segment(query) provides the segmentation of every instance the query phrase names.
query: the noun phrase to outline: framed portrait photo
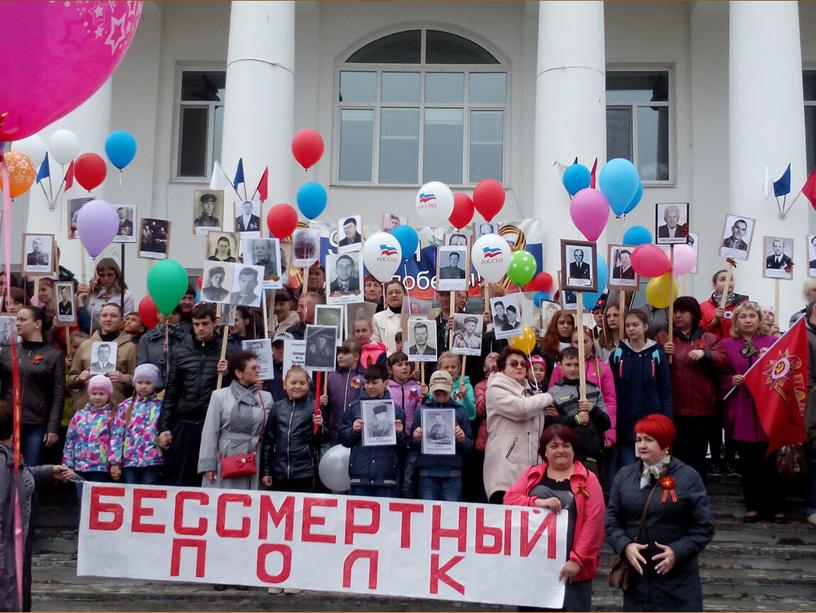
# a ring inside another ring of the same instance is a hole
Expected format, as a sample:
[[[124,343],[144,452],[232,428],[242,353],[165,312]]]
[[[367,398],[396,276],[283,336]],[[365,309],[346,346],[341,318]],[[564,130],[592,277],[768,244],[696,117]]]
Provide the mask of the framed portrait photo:
[[[562,311],[569,312],[577,312],[577,293],[573,290],[563,288],[559,288],[559,300]],[[560,270],[556,272],[560,284],[562,279],[562,271]]]
[[[792,280],[793,276],[793,264],[794,242],[792,238],[775,237],[763,236],[763,276],[768,278],[788,280]]]
[[[170,221],[165,219],[151,218],[142,218],[140,221],[139,240],[137,253],[139,258],[152,259],[166,259],[169,253],[170,233]]]
[[[114,342],[95,341],[91,343],[91,361],[89,370],[92,375],[103,374],[116,370],[118,348],[118,344]]]
[[[242,259],[244,263],[263,267],[263,289],[282,289],[282,261],[279,238],[245,238],[241,241],[242,247]]]
[[[226,263],[207,261],[204,264],[202,275],[202,286],[200,294],[200,301],[221,304],[229,304],[233,282],[234,270],[235,264],[231,263]]]
[[[407,341],[404,345],[407,349],[406,353],[410,361],[431,362],[435,362],[437,358],[437,332],[435,320],[417,318],[407,320]]]
[[[304,339],[306,348],[304,366],[313,371],[331,371],[335,369],[336,359],[336,341],[337,333],[336,326],[307,325]]]
[[[393,229],[398,225],[407,223],[407,218],[403,216],[396,215],[392,213],[383,213],[381,226],[383,231],[387,232]]]
[[[609,245],[608,251],[609,275],[607,285],[611,288],[631,288],[635,289],[639,287],[639,276],[632,266],[632,254],[633,248],[621,245]]]
[[[544,336],[549,325],[553,318],[556,317],[561,310],[561,305],[555,302],[547,300],[542,300],[538,309],[539,321],[539,336]]]
[[[78,239],[78,236],[76,232],[78,214],[83,205],[93,200],[93,197],[84,197],[67,200],[67,218],[69,231],[68,236],[69,239]]]
[[[720,255],[725,258],[729,257],[735,260],[747,260],[753,236],[755,224],[755,220],[751,218],[739,215],[728,214],[725,219],[721,242]]]
[[[55,297],[57,308],[56,307],[55,325],[60,326],[70,326],[76,323],[77,318],[73,282],[55,282],[54,287]]]
[[[261,205],[260,200],[255,200],[235,201],[233,205],[234,209],[234,226],[235,232],[239,233],[242,237],[261,237],[261,222],[260,218],[261,212]]]
[[[596,265],[597,259],[596,246],[595,242],[561,239],[561,267],[562,273],[561,286],[562,290],[585,291],[593,292],[597,291],[598,283]]]
[[[391,399],[378,399],[364,400],[360,401],[361,418],[363,423],[362,442],[363,446],[379,446],[396,445],[395,407]]]
[[[816,277],[816,234],[812,235],[807,235],[807,240],[808,272],[808,276],[812,277]]]
[[[453,333],[450,345],[452,352],[459,355],[481,356],[482,341],[483,319],[481,315],[465,313],[455,313],[453,318],[454,324]]]
[[[315,305],[315,325],[330,326],[337,328],[336,346],[341,346],[344,336],[344,305]]]
[[[655,206],[655,243],[659,245],[684,244],[688,242],[690,223],[690,211],[689,202],[684,203],[657,203]]]
[[[212,230],[221,230],[223,226],[224,190],[193,190],[193,233],[199,235],[206,234]]]
[[[362,236],[362,221],[360,215],[354,215],[338,219],[337,223],[338,253],[352,252],[361,250],[363,241]]]
[[[456,451],[455,434],[455,408],[422,408],[420,417],[422,432],[421,450],[423,454],[438,455],[455,455]]]
[[[230,298],[230,304],[238,306],[256,307],[260,307],[263,293],[263,269],[259,266],[255,266],[247,264],[233,264],[234,268],[232,292]]]
[[[54,245],[54,234],[31,234],[25,233],[23,236],[23,243],[22,272],[26,277],[45,276],[51,274],[55,268]]]
[[[112,240],[115,243],[137,243],[136,231],[136,205],[119,204],[113,205],[117,212],[119,219],[119,226],[116,234]]]
[[[514,293],[503,296],[491,298],[490,305],[494,334],[496,339],[505,339],[520,335],[522,323],[521,311],[521,307],[519,299],[520,293]]]
[[[238,261],[239,251],[239,238],[237,233],[233,233],[220,231],[212,231],[207,234],[205,239],[206,245],[206,250],[205,257],[207,261],[213,261],[230,263],[234,263]]]
[[[17,316],[5,314],[0,316],[0,346],[9,346],[13,343],[19,342],[19,338],[16,331]]]
[[[337,254],[326,254],[326,269],[327,303],[332,304],[343,304],[363,301],[363,263],[359,252]]]
[[[469,234],[461,231],[457,231],[459,232],[445,233],[443,239],[444,246],[455,246],[466,247],[469,253],[471,243]]]
[[[499,224],[495,223],[487,222],[481,222],[479,223],[475,223],[473,227],[473,243],[477,240],[482,236],[488,234],[499,234]]]
[[[466,291],[468,287],[469,255],[469,249],[466,245],[440,246],[437,251],[437,291]]]
[[[260,376],[261,380],[270,380],[274,379],[274,374],[272,350],[271,339],[266,338],[264,339],[255,339],[242,341],[242,350],[251,352],[256,356],[257,362],[260,368]]]
[[[318,229],[314,228],[297,228],[292,235],[292,266],[295,268],[308,268],[318,260],[320,253],[320,234]]]
[[[373,330],[373,316],[376,310],[377,304],[369,302],[358,302],[345,305],[346,329],[348,332],[347,336],[352,339],[358,327],[365,326]]]

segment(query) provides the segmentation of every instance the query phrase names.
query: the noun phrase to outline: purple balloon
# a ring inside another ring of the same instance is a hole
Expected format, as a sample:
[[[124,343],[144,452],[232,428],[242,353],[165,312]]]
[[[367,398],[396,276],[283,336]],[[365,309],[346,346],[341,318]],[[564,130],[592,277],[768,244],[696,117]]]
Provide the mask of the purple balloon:
[[[601,191],[591,188],[586,188],[577,192],[570,203],[570,215],[575,225],[588,241],[595,241],[602,232],[607,224],[609,213],[609,204],[607,198]]]
[[[117,233],[119,226],[119,217],[113,206],[104,200],[93,200],[83,205],[78,213],[76,225],[79,236],[83,245],[90,256],[94,258],[98,255],[110,244]]]

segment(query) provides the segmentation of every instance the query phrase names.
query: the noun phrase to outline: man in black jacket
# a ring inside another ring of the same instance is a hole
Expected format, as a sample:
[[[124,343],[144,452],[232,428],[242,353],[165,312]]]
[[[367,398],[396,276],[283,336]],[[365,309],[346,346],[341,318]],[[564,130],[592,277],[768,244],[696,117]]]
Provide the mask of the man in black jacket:
[[[216,313],[213,305],[201,303],[195,306],[192,314],[194,335],[191,343],[180,345],[175,352],[166,388],[159,426],[159,445],[165,452],[165,484],[177,486],[198,486],[202,482],[197,470],[202,430],[212,391],[216,390],[218,375],[227,373],[227,360],[220,360],[221,340],[215,328]]]
[[[157,389],[164,389],[168,372],[168,363],[175,364],[175,353],[181,345],[190,345],[192,341],[192,335],[185,332],[178,323],[182,307],[178,306],[170,316],[159,315],[159,324],[142,335],[137,350],[137,365],[148,363],[155,365],[159,370],[159,379],[156,385]],[[165,352],[165,327],[168,327],[167,336],[168,345]]]

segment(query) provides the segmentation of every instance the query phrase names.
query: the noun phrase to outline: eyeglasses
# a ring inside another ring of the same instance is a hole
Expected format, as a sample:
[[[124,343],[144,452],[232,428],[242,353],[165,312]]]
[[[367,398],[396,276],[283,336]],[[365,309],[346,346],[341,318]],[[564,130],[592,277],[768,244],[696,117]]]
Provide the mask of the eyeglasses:
[[[506,362],[508,363],[506,364],[512,368],[524,367],[525,369],[527,365],[527,362],[523,360],[513,360]]]

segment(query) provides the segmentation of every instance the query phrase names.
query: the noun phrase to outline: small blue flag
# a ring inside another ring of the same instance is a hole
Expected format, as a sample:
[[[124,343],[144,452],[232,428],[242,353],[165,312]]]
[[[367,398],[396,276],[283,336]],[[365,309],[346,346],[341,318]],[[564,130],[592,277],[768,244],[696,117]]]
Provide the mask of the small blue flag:
[[[240,157],[239,159],[234,179],[233,183],[233,187],[237,190],[238,185],[245,182],[244,174],[243,161]]]
[[[789,194],[791,190],[791,164],[789,163],[786,169],[780,178],[773,182],[774,197],[780,197]]]
[[[36,177],[36,182],[39,183],[45,178],[49,178],[50,174],[49,157],[47,152],[41,164]]]

